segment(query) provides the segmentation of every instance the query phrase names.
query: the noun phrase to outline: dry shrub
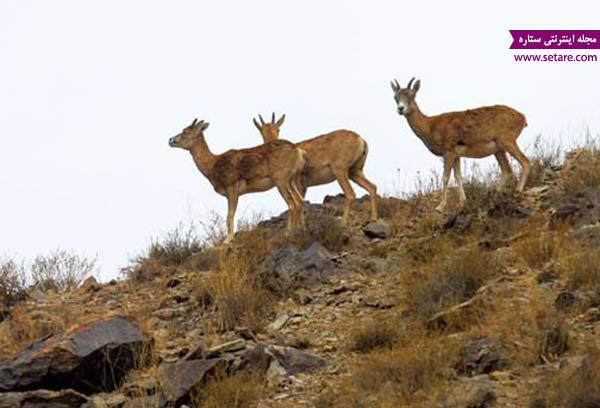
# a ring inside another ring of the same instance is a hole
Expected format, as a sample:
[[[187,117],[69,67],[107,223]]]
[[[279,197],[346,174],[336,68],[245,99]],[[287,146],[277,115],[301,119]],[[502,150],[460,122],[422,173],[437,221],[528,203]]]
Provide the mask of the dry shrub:
[[[481,286],[501,273],[501,265],[493,253],[485,252],[475,249],[460,251],[448,257],[437,265],[432,264],[419,275],[406,275],[404,280],[407,290],[408,303],[411,309],[424,319],[429,319],[435,314],[453,305],[464,301],[472,297]]]
[[[573,290],[584,289],[600,292],[600,251],[596,248],[591,248],[585,247],[580,250],[575,252],[561,263],[561,268],[564,275],[568,277],[568,287]]]
[[[19,301],[25,298],[27,293],[26,273],[24,266],[19,264],[13,260],[8,258],[6,259],[0,259],[0,320],[7,315],[10,308]]]
[[[153,240],[147,254],[147,258],[158,262],[164,265],[180,265],[189,259],[193,255],[201,250],[203,247],[201,240],[200,240],[195,226],[192,224],[186,227],[181,222],[177,227],[170,231],[160,240]]]
[[[516,253],[531,269],[540,269],[557,258],[560,252],[563,241],[559,235],[548,232],[544,232],[531,238],[527,238],[515,244],[514,247]]]
[[[548,139],[543,139],[541,135],[538,135],[533,144],[528,155],[531,163],[531,167],[528,181],[528,185],[532,187],[544,185],[549,181],[548,176],[556,169],[560,167],[562,156],[563,158],[563,150],[561,146]]]
[[[217,377],[208,381],[206,388],[202,390],[194,405],[209,408],[248,408],[257,406],[263,392],[263,380],[262,376],[252,373],[242,373],[237,375]]]
[[[404,258],[410,261],[416,266],[427,263],[431,263],[455,250],[455,241],[451,234],[435,233],[433,235],[412,240],[406,242],[401,251]]]
[[[388,319],[384,320],[372,320],[362,324],[352,334],[350,350],[364,353],[369,352],[375,349],[392,348],[398,339],[397,326]]]
[[[409,345],[389,350],[377,351],[370,354],[366,360],[353,370],[352,382],[341,389],[337,402],[339,406],[404,406],[424,397],[430,391],[450,377],[451,365],[454,361],[456,356],[456,345],[433,338],[413,338]]]
[[[44,291],[48,290],[63,291],[69,291],[74,289],[80,285],[87,277],[92,276],[95,268],[96,259],[88,259],[72,252],[63,250],[57,250],[47,255],[38,255],[29,268],[29,273],[33,281],[33,286],[38,289]]]
[[[531,402],[530,407],[535,408],[557,407],[566,408],[592,408],[600,406],[600,351],[594,348],[586,354],[580,367],[573,370],[566,369],[548,383],[538,393],[535,399]]]
[[[567,154],[567,158],[565,162],[565,167],[561,175],[561,181],[559,187],[553,191],[552,197],[558,202],[562,202],[569,201],[577,195],[587,191],[596,195],[600,193],[600,143],[589,137],[588,140],[580,147]]]
[[[569,348],[569,328],[564,318],[560,316],[555,312],[551,311],[543,311],[536,317],[537,333],[537,352],[540,362],[546,362],[555,360]]]

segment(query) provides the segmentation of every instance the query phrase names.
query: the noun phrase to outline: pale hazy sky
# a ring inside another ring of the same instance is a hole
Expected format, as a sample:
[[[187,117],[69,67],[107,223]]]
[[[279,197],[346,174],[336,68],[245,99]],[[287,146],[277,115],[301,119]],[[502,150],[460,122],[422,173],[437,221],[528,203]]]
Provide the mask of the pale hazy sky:
[[[226,202],[196,170],[187,152],[169,148],[166,141],[197,116],[212,123],[205,136],[214,152],[258,144],[261,140],[250,119],[257,113],[284,112],[288,115],[281,135],[295,141],[342,127],[358,131],[371,145],[365,173],[385,192],[397,186],[409,188],[418,169],[426,173],[440,165],[396,113],[388,81],[395,76],[404,85],[412,75],[423,80],[418,100],[423,111],[429,114],[499,103],[510,105],[527,115],[529,125],[519,141],[525,148],[538,135],[565,143],[584,134],[587,127],[596,136],[600,129],[600,63],[515,63],[508,29],[599,29],[600,3],[585,1],[408,2],[396,1],[142,1],[47,1],[3,0],[0,5],[0,253],[26,258],[57,248],[71,248],[88,255],[98,254],[103,279],[113,276],[149,243],[150,238],[164,233],[181,221],[205,218],[210,211],[225,212]],[[241,197],[237,218],[258,211],[272,215],[285,209],[282,200],[275,191]],[[324,194],[340,192],[336,184],[309,190],[311,201],[320,201]]]

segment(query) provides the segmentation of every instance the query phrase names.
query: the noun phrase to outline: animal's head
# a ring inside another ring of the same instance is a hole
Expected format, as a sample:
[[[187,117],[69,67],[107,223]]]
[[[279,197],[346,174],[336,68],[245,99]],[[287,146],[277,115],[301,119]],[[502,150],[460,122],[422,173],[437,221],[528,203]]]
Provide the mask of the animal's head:
[[[260,123],[253,117],[253,122],[256,127],[259,131],[265,143],[275,140],[279,139],[280,128],[283,124],[285,119],[285,114],[283,114],[276,122],[275,117],[275,113],[272,114],[271,122],[266,123],[260,114],[259,117]]]
[[[169,145],[172,147],[176,147],[185,149],[190,150],[195,143],[196,143],[198,139],[203,137],[203,132],[208,128],[209,124],[208,122],[204,122],[204,120],[199,121],[195,119],[190,125],[185,128],[178,134],[174,136],[169,139]]]
[[[415,108],[415,97],[420,87],[420,79],[413,83],[415,79],[414,76],[409,82],[406,88],[402,88],[396,80],[391,81],[391,86],[394,93],[394,98],[397,105],[397,110],[400,115],[407,115],[411,113]]]

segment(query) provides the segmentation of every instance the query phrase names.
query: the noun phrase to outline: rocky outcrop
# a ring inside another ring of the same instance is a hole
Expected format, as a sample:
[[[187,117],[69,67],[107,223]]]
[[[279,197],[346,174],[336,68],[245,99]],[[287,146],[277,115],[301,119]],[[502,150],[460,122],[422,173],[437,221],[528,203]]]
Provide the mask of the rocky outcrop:
[[[61,336],[55,336],[36,342],[14,359],[0,365],[0,391],[25,391],[38,389],[57,390],[71,388],[79,392],[86,394],[102,391],[110,391],[118,387],[129,370],[134,367],[140,351],[149,345],[136,325],[122,317],[113,317],[75,328]]]
[[[290,294],[293,290],[305,287],[311,287],[328,281],[334,269],[334,255],[319,243],[315,242],[306,249],[301,251],[296,245],[285,245],[269,254],[263,262],[261,266],[261,276],[265,286],[274,292],[284,296]]]

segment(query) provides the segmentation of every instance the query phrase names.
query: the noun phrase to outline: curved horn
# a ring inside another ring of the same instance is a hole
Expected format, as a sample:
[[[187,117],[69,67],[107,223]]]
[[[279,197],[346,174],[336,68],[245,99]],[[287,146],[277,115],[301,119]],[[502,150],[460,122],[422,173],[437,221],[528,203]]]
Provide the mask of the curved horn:
[[[415,77],[412,77],[407,86],[408,89],[411,89],[412,84],[415,79]]]
[[[397,89],[400,89],[401,87],[396,79],[394,79],[394,82]]]
[[[195,118],[192,123],[191,126],[195,126],[198,121],[198,120],[199,119]]]
[[[261,123],[262,126],[263,124],[264,126],[265,122],[261,115],[259,113],[258,117],[259,115],[259,119]]]
[[[276,113],[272,112],[272,116],[271,123],[274,124],[275,122],[275,114]]]

